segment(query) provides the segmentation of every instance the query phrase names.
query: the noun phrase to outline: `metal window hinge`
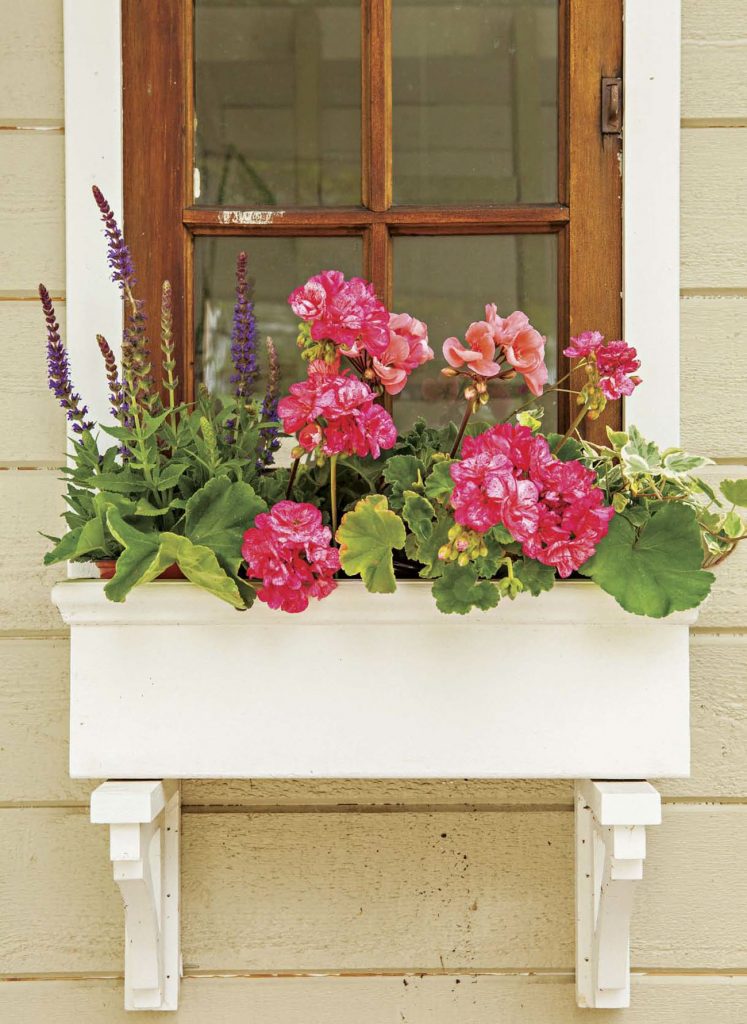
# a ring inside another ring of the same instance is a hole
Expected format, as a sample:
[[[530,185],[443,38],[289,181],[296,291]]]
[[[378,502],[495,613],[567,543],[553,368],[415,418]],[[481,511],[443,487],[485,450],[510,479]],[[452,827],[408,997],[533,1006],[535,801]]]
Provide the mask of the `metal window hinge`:
[[[623,126],[623,84],[621,78],[603,77],[601,84],[602,99],[601,106],[601,128],[602,134],[621,134]]]

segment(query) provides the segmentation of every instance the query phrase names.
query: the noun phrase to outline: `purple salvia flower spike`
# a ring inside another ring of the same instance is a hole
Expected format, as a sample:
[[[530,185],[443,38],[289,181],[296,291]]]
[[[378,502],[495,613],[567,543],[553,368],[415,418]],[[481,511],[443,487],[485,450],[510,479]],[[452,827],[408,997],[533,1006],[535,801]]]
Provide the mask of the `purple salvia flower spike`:
[[[253,302],[250,298],[246,272],[247,264],[247,256],[244,251],[238,254],[236,269],[236,298],[233,316],[233,325],[231,337],[231,355],[234,371],[230,378],[230,383],[234,385],[234,393],[237,398],[245,400],[252,395],[258,372],[256,352],[256,325]]]
[[[70,421],[74,432],[79,434],[86,430],[93,430],[93,422],[86,419],[89,410],[81,402],[80,396],[73,390],[71,379],[67,352],[61,340],[58,323],[52,301],[47,289],[40,283],[39,293],[46,322],[47,336],[47,364],[49,388],[59,400],[61,407],[65,409],[68,421]]]
[[[264,422],[277,420],[280,391],[280,367],[277,352],[272,339],[268,336],[265,341],[268,359],[268,382],[260,413],[260,421]],[[280,448],[280,442],[278,436],[279,431],[277,427],[267,427],[260,430],[257,448],[257,456],[256,467],[259,472],[266,471],[274,462],[274,453]]]
[[[112,279],[119,284],[125,305],[126,317],[122,345],[122,373],[125,390],[132,402],[153,412],[156,403],[151,372],[150,346],[146,333],[146,321],[143,301],[134,297],[133,290],[136,281],[131,253],[109,204],[98,186],[94,185],[92,191],[102,219],[107,240],[107,259],[112,272]]]

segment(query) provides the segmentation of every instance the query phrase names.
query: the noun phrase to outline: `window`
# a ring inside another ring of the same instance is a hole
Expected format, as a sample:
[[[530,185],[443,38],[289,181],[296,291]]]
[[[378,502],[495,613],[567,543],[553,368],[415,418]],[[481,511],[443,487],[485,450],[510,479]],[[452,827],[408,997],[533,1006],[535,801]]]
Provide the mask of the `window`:
[[[613,338],[622,335],[621,280],[622,253],[620,137],[601,133],[602,77],[620,77],[622,61],[622,0],[183,0],[146,4],[122,0],[124,187],[126,232],[148,287],[148,308],[158,308],[157,279],[170,277],[176,296],[182,379],[186,398],[202,378],[220,386],[225,377],[234,256],[245,247],[254,277],[259,325],[279,342],[287,380],[298,376],[292,316],[284,301],[292,286],[330,265],[371,279],[389,308],[411,312],[428,322],[434,350],[448,334],[461,334],[486,301],[496,301],[502,314],[523,307],[548,340],[548,364],[563,373],[562,349],[571,334],[594,327]],[[433,366],[419,372],[395,411],[401,426],[428,408],[429,419],[451,418],[449,386]],[[572,396],[565,395],[547,415],[568,424]],[[589,425],[591,439],[603,438],[604,421]]]

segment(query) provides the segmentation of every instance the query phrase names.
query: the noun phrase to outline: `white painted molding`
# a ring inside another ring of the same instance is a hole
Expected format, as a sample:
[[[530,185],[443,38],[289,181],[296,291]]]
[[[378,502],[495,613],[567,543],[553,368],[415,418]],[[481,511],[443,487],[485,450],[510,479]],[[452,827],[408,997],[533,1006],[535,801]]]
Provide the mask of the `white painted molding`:
[[[122,102],[120,0],[64,0],[65,153],[66,235],[66,341],[74,384],[97,421],[107,423],[111,419],[102,359],[96,343],[96,333],[102,333],[118,355],[121,341],[122,307],[117,287],[112,281],[106,259],[106,244],[100,217],[91,192],[92,185],[99,184],[121,222],[123,202],[122,169]]]
[[[177,1010],[181,967],[179,929],[179,903],[180,795],[177,783],[156,781],[105,782],[95,790],[91,799],[91,822],[110,825],[110,857],[113,863],[113,875],[122,895],[125,911],[125,1010]]]
[[[643,874],[643,864],[646,854],[646,826],[661,823],[661,801],[658,792],[646,782],[604,782],[584,781],[576,783],[575,804],[576,859],[576,990],[578,1006],[590,1008],[622,1008],[630,1005],[630,922],[635,889]]]
[[[624,203],[624,339],[637,347],[642,362],[641,375],[644,382],[626,402],[626,421],[637,425],[644,435],[667,447],[679,443],[679,235],[680,213],[680,70],[681,0],[625,0],[623,173]]]

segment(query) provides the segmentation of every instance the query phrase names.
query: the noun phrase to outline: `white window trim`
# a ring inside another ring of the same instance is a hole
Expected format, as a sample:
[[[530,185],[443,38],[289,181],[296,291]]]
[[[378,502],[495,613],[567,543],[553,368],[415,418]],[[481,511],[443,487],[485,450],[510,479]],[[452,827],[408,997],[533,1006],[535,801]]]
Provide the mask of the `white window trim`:
[[[679,438],[679,249],[680,57],[681,0],[625,0],[625,41],[624,52],[625,120],[623,164],[624,220],[624,337],[640,351],[644,384],[626,404],[626,420],[663,445],[677,445]],[[64,0],[66,185],[67,339],[76,384],[96,419],[106,422],[108,415],[107,391],[94,336],[102,332],[116,351],[121,330],[121,308],[117,291],[109,278],[100,221],[91,196],[91,186],[97,182],[118,214],[122,209],[121,0]]]

